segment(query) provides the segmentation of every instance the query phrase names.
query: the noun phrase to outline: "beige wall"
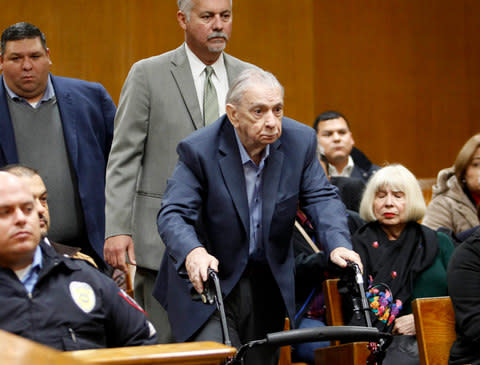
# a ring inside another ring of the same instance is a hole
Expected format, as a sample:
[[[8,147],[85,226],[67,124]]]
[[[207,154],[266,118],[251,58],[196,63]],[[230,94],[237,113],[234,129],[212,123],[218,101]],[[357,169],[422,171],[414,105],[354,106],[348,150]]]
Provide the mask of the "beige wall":
[[[327,108],[337,108],[345,112],[351,121],[357,145],[378,163],[389,162],[400,162],[411,168],[418,177],[435,176],[438,170],[452,164],[459,149],[470,135],[480,132],[479,114],[480,80],[479,16],[480,1],[422,0],[371,0],[367,1],[343,0],[340,5],[332,1],[315,1],[315,13],[318,20],[315,33],[315,92],[316,110],[321,111]]]
[[[434,176],[439,169],[451,164],[459,148],[470,135],[480,131],[476,118],[480,111],[480,50],[480,2],[473,0],[369,0],[365,1],[347,0],[234,0],[234,32],[227,50],[233,55],[256,64],[275,73],[286,88],[286,114],[310,125],[317,114],[327,109],[337,109],[349,117],[357,145],[379,164],[387,161],[404,163],[419,177]],[[55,74],[102,82],[117,103],[123,82],[133,61],[175,48],[183,41],[183,34],[176,21],[176,2],[172,0],[26,0],[1,6],[0,25],[2,29],[18,21],[30,21],[46,32]]]

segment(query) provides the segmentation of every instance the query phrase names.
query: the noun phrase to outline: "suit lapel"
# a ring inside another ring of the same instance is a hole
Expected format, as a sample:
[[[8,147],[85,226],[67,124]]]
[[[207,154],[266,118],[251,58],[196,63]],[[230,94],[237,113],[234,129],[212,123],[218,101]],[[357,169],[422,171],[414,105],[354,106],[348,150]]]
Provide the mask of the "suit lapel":
[[[270,155],[267,159],[267,163],[264,171],[262,197],[263,202],[262,213],[264,243],[267,243],[270,230],[270,226],[272,219],[278,195],[278,192],[284,158],[283,152],[279,150],[281,143],[279,139],[270,146]]]
[[[228,79],[228,83],[229,87],[230,87],[235,79],[239,74],[241,72],[242,68],[237,64],[232,63],[232,57],[225,53],[224,54],[224,61]]]
[[[219,148],[220,154],[224,156],[220,158],[219,163],[220,167],[225,183],[236,208],[248,237],[250,228],[249,225],[249,211],[246,193],[245,177],[244,176],[240,155],[234,133],[234,130],[226,116],[225,116],[223,121],[222,134],[220,138]]]
[[[13,127],[9,111],[7,100],[7,93],[3,85],[3,75],[0,78],[0,146],[1,150],[0,157],[0,164],[5,164],[18,163],[18,158]],[[1,161],[2,154],[6,161]]]
[[[74,105],[70,91],[64,87],[62,81],[55,76],[51,76],[52,82],[54,88],[61,120],[66,146],[74,168],[78,176],[78,129],[78,123],[77,119],[79,114],[78,106]]]
[[[233,127],[225,116],[221,139],[219,145],[220,154],[224,156],[219,161],[220,168],[228,190],[234,203],[243,225],[248,235],[250,231],[249,211],[246,190],[245,180],[240,155],[234,133]],[[263,181],[263,201],[262,214],[264,242],[268,242],[268,238],[270,230],[270,225],[273,215],[276,203],[284,158],[283,152],[279,150],[282,141],[278,140],[270,146],[270,152],[264,172]]]
[[[192,74],[189,64],[185,49],[185,44],[176,49],[172,57],[171,66],[171,72],[179,90],[192,121],[196,129],[203,127],[203,119],[199,104],[198,103],[198,99]]]

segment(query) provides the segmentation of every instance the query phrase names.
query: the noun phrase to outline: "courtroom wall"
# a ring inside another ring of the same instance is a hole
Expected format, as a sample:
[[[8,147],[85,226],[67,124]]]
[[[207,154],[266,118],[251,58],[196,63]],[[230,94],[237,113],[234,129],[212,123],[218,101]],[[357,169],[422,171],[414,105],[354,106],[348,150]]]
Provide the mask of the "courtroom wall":
[[[327,109],[338,109],[350,119],[357,146],[366,152],[376,163],[402,162],[420,177],[434,176],[439,169],[451,164],[458,149],[469,136],[480,131],[476,118],[479,114],[480,82],[479,22],[480,2],[461,0],[370,0],[366,1],[344,0],[234,0],[234,32],[227,49],[229,53],[275,73],[286,88],[286,114],[309,125],[317,114]],[[139,59],[159,54],[178,46],[183,41],[183,34],[176,21],[176,0],[56,0],[9,2],[3,0],[0,9],[0,29],[18,21],[28,21],[37,25],[46,33],[53,63],[52,70],[55,74],[102,82],[117,103],[123,82],[132,64]]]
[[[325,1],[315,1],[315,109],[319,111],[330,108],[336,108],[346,113],[352,124],[357,145],[377,162],[402,162],[421,177],[435,176],[438,170],[453,164],[456,154],[465,141],[473,134],[480,132],[479,114],[480,106],[480,1],[424,0],[372,0],[366,1],[344,0],[339,2]]]

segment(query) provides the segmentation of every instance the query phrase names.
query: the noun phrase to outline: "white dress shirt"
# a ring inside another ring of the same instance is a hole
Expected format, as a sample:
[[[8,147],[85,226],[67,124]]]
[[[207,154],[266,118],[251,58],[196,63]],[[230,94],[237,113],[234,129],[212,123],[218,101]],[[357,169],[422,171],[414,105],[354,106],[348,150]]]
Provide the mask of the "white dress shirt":
[[[214,71],[211,77],[212,81],[217,93],[219,110],[219,116],[222,116],[226,110],[225,106],[226,104],[226,95],[229,89],[228,78],[224,61],[223,51],[216,62],[211,65]],[[206,65],[191,51],[185,42],[185,47],[188,61],[191,69],[197,95],[201,111],[203,116],[203,103],[205,76],[205,69]]]

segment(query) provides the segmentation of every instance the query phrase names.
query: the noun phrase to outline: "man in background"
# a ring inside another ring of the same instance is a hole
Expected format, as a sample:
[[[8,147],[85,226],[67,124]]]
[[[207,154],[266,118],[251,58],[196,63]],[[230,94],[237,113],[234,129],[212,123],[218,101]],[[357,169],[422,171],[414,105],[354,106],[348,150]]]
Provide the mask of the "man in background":
[[[331,177],[335,177],[339,176],[359,179],[366,183],[371,175],[380,167],[373,164],[361,151],[354,147],[354,142],[348,121],[343,115],[335,111],[326,111],[318,116],[315,120],[313,127],[316,130],[320,152],[326,157],[329,164],[328,171]]]
[[[53,220],[48,234],[52,240],[67,245],[81,248],[83,252],[93,257],[102,270],[106,268],[103,260],[104,228],[104,194],[106,162],[111,144],[115,106],[105,89],[99,84],[76,79],[60,77],[50,74],[51,59],[44,34],[34,25],[22,22],[10,26],[3,31],[1,39],[0,69],[3,73],[0,79],[0,166],[17,163],[33,167],[43,176],[50,195],[50,213]]]
[[[157,273],[164,251],[164,246],[158,234],[156,222],[167,180],[174,168],[177,160],[175,149],[178,142],[194,131],[212,122],[225,112],[225,96],[232,80],[244,69],[252,66],[223,52],[231,35],[232,27],[232,0],[178,0],[177,20],[185,35],[185,43],[178,48],[161,55],[142,60],[133,65],[124,84],[115,121],[115,133],[107,168],[106,199],[106,227],[105,258],[110,265],[126,271],[126,253],[130,263],[137,264],[135,279],[135,297],[146,310],[160,334],[158,339],[161,343],[171,341],[168,319],[166,313],[151,295]]]

